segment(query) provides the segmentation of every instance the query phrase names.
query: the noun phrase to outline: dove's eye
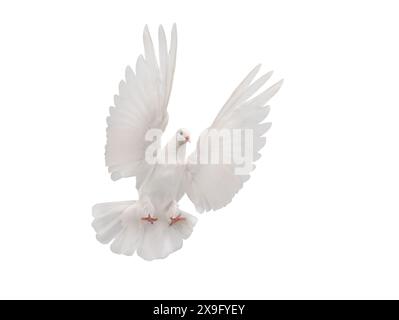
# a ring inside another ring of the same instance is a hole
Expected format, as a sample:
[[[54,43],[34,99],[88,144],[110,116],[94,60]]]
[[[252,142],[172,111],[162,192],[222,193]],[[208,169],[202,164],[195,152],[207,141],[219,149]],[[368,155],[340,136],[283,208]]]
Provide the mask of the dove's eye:
[[[183,135],[183,131],[180,131],[179,134],[182,135]]]

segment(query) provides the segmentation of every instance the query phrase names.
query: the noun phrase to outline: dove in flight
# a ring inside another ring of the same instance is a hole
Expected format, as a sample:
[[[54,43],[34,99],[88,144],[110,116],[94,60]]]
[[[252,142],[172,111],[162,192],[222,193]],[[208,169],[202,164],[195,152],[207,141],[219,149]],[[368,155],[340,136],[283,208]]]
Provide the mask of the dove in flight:
[[[276,93],[282,85],[282,79],[267,89],[261,89],[271,76],[271,71],[255,80],[261,65],[256,66],[245,78],[233,92],[212,123],[201,135],[192,154],[186,158],[186,143],[191,141],[190,133],[186,128],[179,129],[166,145],[162,148],[159,140],[153,142],[148,136],[151,131],[161,135],[167,125],[169,118],[167,108],[174,76],[177,47],[177,36],[176,25],[172,27],[169,48],[164,29],[161,25],[158,31],[158,53],[156,53],[147,25],[143,32],[144,54],[138,57],[135,70],[127,66],[125,78],[119,85],[119,94],[114,97],[114,106],[110,108],[107,124],[107,140],[105,150],[105,161],[112,180],[130,177],[135,177],[139,196],[138,200],[101,203],[94,205],[92,211],[94,219],[92,225],[95,230],[97,240],[104,244],[111,243],[111,250],[116,254],[131,255],[135,253],[144,259],[149,260],[164,258],[181,248],[184,240],[190,236],[197,221],[195,216],[182,210],[178,204],[183,196],[187,195],[198,212],[217,210],[229,204],[235,195],[249,178],[249,174],[254,168],[253,163],[260,158],[259,152],[264,146],[267,139],[263,136],[272,124],[263,122],[270,110],[267,103]],[[237,171],[242,164],[230,160],[237,157],[235,146],[246,150],[250,157],[249,169],[242,172]],[[218,141],[222,132],[224,137],[232,137],[231,146],[222,150],[220,144],[206,145],[202,141],[214,141],[211,136],[216,134]],[[209,161],[209,157],[219,156],[222,152],[230,161]],[[153,159],[149,161],[151,154]]]

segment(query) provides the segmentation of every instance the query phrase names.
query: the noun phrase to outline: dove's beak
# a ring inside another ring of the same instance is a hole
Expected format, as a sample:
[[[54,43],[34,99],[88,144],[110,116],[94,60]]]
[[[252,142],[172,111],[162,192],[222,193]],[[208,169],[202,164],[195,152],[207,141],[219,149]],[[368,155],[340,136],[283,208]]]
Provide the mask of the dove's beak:
[[[191,136],[186,136],[185,139],[185,141],[190,143],[191,142],[190,137]]]

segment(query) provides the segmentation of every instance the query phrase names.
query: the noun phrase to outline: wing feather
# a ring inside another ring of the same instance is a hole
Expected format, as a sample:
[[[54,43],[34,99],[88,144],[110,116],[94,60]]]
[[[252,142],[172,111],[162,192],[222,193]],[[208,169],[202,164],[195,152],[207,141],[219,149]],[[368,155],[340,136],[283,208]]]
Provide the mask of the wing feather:
[[[207,139],[212,129],[219,133],[222,130],[231,132],[235,129],[247,129],[252,130],[252,162],[247,173],[237,174],[237,168],[241,165],[233,163],[226,163],[204,164],[195,162],[201,159],[201,153],[205,151],[201,149],[201,143],[198,141],[196,150],[190,156],[186,165],[185,184],[184,183],[186,193],[199,212],[219,209],[231,202],[234,196],[243,186],[243,184],[250,178],[249,172],[255,168],[254,162],[260,158],[260,150],[265,146],[266,138],[262,136],[271,128],[271,123],[262,123],[269,113],[270,109],[266,104],[277,92],[282,85],[282,81],[278,82],[259,94],[255,95],[271,77],[272,71],[254,80],[260,68],[259,64],[249,73],[235,90],[220,111],[211,126],[201,135],[201,139]],[[221,149],[211,147],[208,151],[220,154]],[[241,146],[241,150],[245,149],[245,139],[237,141]],[[234,153],[233,146],[229,152]]]
[[[144,54],[139,56],[136,63],[135,70],[128,66],[125,71],[125,80],[120,81],[118,94],[114,98],[114,107],[110,107],[110,114],[107,120],[107,143],[105,149],[105,156],[106,164],[113,180],[125,177],[136,176],[138,185],[149,168],[144,161],[146,147],[150,144],[145,139],[145,135],[149,129],[156,128],[164,131],[168,121],[167,105],[172,87],[176,56],[177,44],[177,35],[176,28],[174,24],[171,34],[171,45],[168,52],[166,36],[163,27],[159,26],[159,64],[158,62],[153,43],[148,27],[146,25],[143,32]]]

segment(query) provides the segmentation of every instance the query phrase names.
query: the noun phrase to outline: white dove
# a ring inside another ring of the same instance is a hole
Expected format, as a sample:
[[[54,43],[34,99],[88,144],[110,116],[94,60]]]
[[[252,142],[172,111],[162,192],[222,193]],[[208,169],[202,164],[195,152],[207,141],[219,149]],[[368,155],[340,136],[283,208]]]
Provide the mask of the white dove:
[[[112,241],[111,250],[118,254],[131,255],[135,252],[145,260],[164,258],[182,247],[183,240],[190,236],[198,218],[181,210],[178,206],[179,201],[186,193],[198,212],[216,210],[226,206],[249,178],[249,173],[254,167],[252,163],[250,169],[246,174],[237,174],[236,169],[242,164],[230,163],[204,163],[198,160],[206,151],[215,154],[220,152],[219,146],[202,149],[200,141],[213,133],[249,130],[252,134],[250,142],[250,150],[252,162],[260,158],[259,150],[265,145],[266,139],[263,135],[270,127],[271,123],[262,123],[269,111],[268,100],[278,91],[282,84],[282,80],[257,95],[255,95],[271,76],[272,71],[254,81],[261,65],[254,68],[234,91],[220,111],[212,124],[201,136],[192,155],[185,159],[186,142],[190,141],[190,135],[187,129],[179,129],[166,146],[161,148],[159,142],[153,145],[146,135],[150,129],[157,129],[163,132],[168,122],[167,107],[171,91],[175,68],[177,41],[176,25],[173,25],[169,50],[163,26],[159,26],[159,56],[155,53],[153,43],[147,26],[145,27],[143,37],[145,55],[138,58],[135,73],[130,67],[126,67],[126,80],[119,83],[119,94],[114,98],[115,107],[110,107],[110,115],[107,119],[107,139],[105,155],[106,164],[113,180],[128,177],[136,177],[136,186],[139,196],[138,201],[125,201],[95,204],[92,210],[94,218],[92,225],[100,242],[105,244]],[[150,163],[147,159],[149,146],[154,149],[156,157],[161,154],[168,156],[171,151],[176,152],[176,161]],[[227,147],[227,152],[234,156],[234,151]],[[238,145],[243,145],[240,139]]]

